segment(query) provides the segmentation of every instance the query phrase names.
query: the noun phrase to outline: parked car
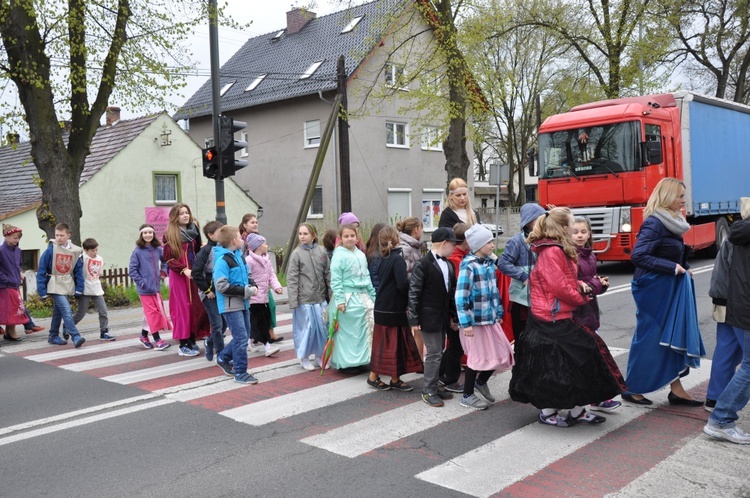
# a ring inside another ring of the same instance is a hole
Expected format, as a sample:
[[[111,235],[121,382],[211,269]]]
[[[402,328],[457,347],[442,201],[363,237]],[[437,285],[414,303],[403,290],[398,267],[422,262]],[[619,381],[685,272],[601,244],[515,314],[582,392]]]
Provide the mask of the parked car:
[[[498,236],[503,234],[504,230],[502,226],[497,225],[488,223],[481,223],[481,225],[490,230],[495,237],[499,237]]]

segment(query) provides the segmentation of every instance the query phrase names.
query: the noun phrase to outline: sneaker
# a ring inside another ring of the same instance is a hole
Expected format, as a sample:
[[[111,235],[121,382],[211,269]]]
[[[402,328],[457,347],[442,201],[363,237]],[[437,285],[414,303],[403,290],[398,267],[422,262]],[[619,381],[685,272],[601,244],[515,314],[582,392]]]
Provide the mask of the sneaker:
[[[43,330],[46,328],[43,326],[33,326],[33,327],[26,329],[25,333],[28,334],[38,332]],[[0,333],[4,333],[5,332],[0,332]]]
[[[199,346],[195,343],[191,343],[189,347],[194,351],[197,353],[195,354],[200,354],[200,350]]]
[[[182,356],[191,357],[197,356],[200,353],[193,349],[188,346],[183,346],[179,348],[178,355]]]
[[[204,338],[204,342],[205,358],[209,361],[213,361],[214,353],[213,344],[208,341],[208,338]]]
[[[570,412],[568,414],[566,418],[567,423],[571,426],[577,423],[582,423],[599,424],[605,422],[606,418],[602,416],[593,414],[588,412],[584,409],[580,415],[576,417],[572,416]]]
[[[377,390],[382,391],[386,391],[391,389],[391,387],[383,382],[380,378],[376,378],[375,380],[370,380],[368,377],[367,382],[367,384],[371,387]]]
[[[65,330],[63,330],[62,337],[63,335],[63,339],[67,340],[66,341],[70,339],[70,334]]]
[[[476,410],[484,410],[488,408],[489,404],[482,400],[478,398],[474,393],[469,396],[464,395],[460,401],[460,405],[464,407],[469,408]]]
[[[490,392],[489,388],[487,384],[483,384],[475,383],[475,391],[479,393],[487,402],[494,403],[496,400],[494,396]]]
[[[265,356],[268,357],[272,356],[274,354],[278,353],[281,349],[277,346],[266,346],[265,349]]]
[[[311,362],[308,358],[304,358],[300,359],[300,364],[302,368],[308,371],[312,371],[316,369],[316,368]]]
[[[591,404],[589,408],[593,411],[611,412],[620,407],[622,404],[621,402],[614,400],[608,400],[603,402]]]
[[[116,340],[116,337],[112,336],[107,332],[109,331],[102,331],[100,334],[100,340],[105,341],[112,341]]]
[[[463,389],[464,385],[459,382],[454,382],[456,383],[448,384],[444,384],[444,386],[445,390],[450,392],[457,393],[463,393]]]
[[[248,350],[251,352],[256,352],[262,350],[264,346],[262,343],[257,342],[253,340],[251,340],[248,346]]]
[[[166,349],[170,347],[172,345],[166,341],[162,339],[153,344],[153,347],[157,350],[161,351]]]
[[[243,373],[245,374],[235,375],[235,382],[237,382],[243,384],[247,384],[249,385],[258,383],[258,381],[255,377],[248,373]]]
[[[48,341],[49,344],[62,346],[67,344],[67,341],[63,339],[58,335],[53,335],[55,336],[49,336]]]
[[[442,390],[438,390],[437,395],[440,399],[445,400],[449,400],[454,398],[453,394],[449,392]]]
[[[322,357],[316,356],[315,359],[315,363],[316,367],[321,368],[323,364],[323,362]],[[325,365],[325,370],[327,370],[331,368],[330,361]]]
[[[216,365],[223,371],[226,376],[234,376],[235,374],[233,367],[231,365],[220,360],[220,358],[217,358]]]
[[[73,338],[73,343],[75,348],[79,348],[80,347],[85,343],[86,339],[83,337],[79,335],[78,335]]]
[[[750,444],[750,434],[745,432],[737,426],[733,427],[721,428],[707,424],[703,428],[704,433],[716,439],[722,439],[737,444],[744,444],[742,445]]]
[[[151,343],[148,337],[141,336],[139,339],[140,343],[147,349],[153,349],[155,345]],[[158,341],[161,342],[163,341]]]
[[[440,397],[436,394],[422,394],[422,400],[430,406],[435,407],[440,407],[444,406],[444,403]]]
[[[708,399],[706,399],[704,406],[705,410],[709,412],[713,411],[716,405],[716,400]]]

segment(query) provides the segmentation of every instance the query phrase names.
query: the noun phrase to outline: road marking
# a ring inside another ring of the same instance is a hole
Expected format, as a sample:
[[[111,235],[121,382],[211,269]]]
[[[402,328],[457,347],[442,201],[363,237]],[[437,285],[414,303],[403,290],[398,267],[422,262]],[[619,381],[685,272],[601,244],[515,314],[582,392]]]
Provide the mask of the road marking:
[[[486,497],[500,492],[508,486],[529,476],[642,415],[647,408],[625,403],[617,411],[607,416],[607,422],[597,426],[580,426],[569,429],[558,429],[535,423],[526,426],[491,442],[416,475],[417,478],[456,491],[478,497]],[[692,371],[690,375],[682,379],[683,384],[687,390],[709,379],[710,372],[710,361],[705,361],[705,365]],[[666,393],[668,386],[657,392]]]
[[[632,284],[628,283],[609,288],[604,294],[596,295],[597,299],[599,299],[612,295],[624,292],[631,292],[631,285]],[[710,265],[704,266],[694,269],[692,269],[693,275],[709,272],[713,270],[714,264]]]
[[[89,347],[85,347],[71,350],[67,348],[52,352],[26,356],[26,359],[37,362],[44,362],[96,353],[137,346],[143,348],[139,340],[125,340],[123,341],[115,341]]]
[[[215,362],[198,361],[188,362],[186,361],[137,370],[129,372],[102,377],[101,379],[107,381],[124,385],[129,385],[139,382],[151,380],[167,376],[199,370],[206,368],[215,367]]]
[[[104,358],[68,364],[59,366],[59,368],[76,372],[80,372],[124,364],[149,359],[153,359],[155,355],[154,351],[147,350]]]

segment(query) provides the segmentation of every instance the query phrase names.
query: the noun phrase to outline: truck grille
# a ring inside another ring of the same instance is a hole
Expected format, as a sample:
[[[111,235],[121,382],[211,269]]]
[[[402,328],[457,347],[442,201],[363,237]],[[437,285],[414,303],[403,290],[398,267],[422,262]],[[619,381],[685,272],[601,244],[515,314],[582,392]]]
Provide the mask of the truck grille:
[[[611,208],[601,207],[603,208],[580,208],[572,209],[574,216],[584,216],[588,218],[590,222],[592,230],[592,240],[604,240],[609,239],[610,234],[618,232],[613,227],[613,209]]]

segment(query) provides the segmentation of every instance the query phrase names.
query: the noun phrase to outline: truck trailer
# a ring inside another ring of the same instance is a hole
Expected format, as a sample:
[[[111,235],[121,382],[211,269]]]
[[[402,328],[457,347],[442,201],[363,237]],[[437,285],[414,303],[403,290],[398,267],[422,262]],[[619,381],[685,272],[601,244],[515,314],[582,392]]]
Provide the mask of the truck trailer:
[[[629,261],[648,198],[659,181],[666,177],[676,177],[686,184],[685,216],[692,228],[684,235],[685,243],[697,250],[716,251],[727,236],[730,224],[740,218],[740,197],[750,197],[750,106],[683,91],[671,93],[609,100],[580,105],[568,112],[548,117],[539,129],[539,198],[542,205],[568,206],[577,215],[586,215],[592,223],[594,249],[600,261]]]

